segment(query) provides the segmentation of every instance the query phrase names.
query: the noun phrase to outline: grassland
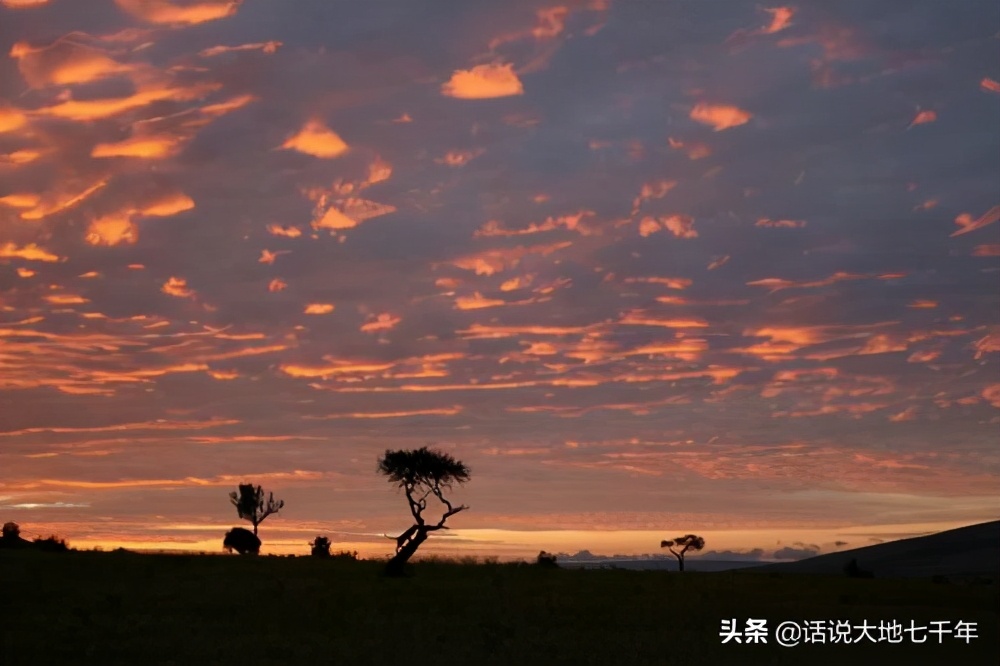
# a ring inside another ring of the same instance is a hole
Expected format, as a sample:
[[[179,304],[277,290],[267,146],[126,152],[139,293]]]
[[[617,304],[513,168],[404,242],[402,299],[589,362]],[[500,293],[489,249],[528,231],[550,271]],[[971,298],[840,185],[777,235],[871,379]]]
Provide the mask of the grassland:
[[[308,558],[142,555],[122,553],[46,553],[0,552],[0,664],[43,664],[399,664],[608,665],[621,664],[942,664],[999,664],[1000,596],[997,585],[949,585],[920,580],[865,580],[785,574],[580,571],[500,564],[416,563],[407,579],[384,578],[377,562],[330,561]],[[827,619],[919,621],[962,620],[978,622],[980,637],[967,644],[946,637],[944,643],[909,644],[774,646],[720,644],[721,619],[767,618],[771,627],[783,620]]]

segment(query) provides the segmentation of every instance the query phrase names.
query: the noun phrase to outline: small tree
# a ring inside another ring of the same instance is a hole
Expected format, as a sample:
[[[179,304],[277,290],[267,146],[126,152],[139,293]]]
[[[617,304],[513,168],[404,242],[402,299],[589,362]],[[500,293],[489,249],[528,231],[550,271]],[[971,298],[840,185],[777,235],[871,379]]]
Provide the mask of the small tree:
[[[453,483],[463,484],[470,479],[470,471],[468,467],[448,454],[423,447],[416,450],[388,450],[378,461],[377,471],[387,477],[390,482],[403,489],[414,521],[413,525],[397,537],[388,537],[396,540],[396,552],[387,564],[386,573],[390,575],[400,575],[406,563],[432,531],[449,528],[444,524],[448,518],[468,508],[465,504],[455,507],[443,494],[443,490],[450,489]],[[427,498],[433,494],[446,509],[438,522],[428,523],[423,515],[427,507]]]
[[[11,539],[15,540],[20,538],[20,529],[18,524],[11,521],[3,524],[2,529],[2,539]]]
[[[318,536],[309,544],[311,547],[311,555],[316,557],[329,558],[331,545],[329,538],[322,536]]]
[[[705,539],[692,533],[672,540],[664,540],[660,543],[661,548],[668,548],[672,554],[676,557],[679,563],[679,571],[684,572],[684,558],[686,553],[690,550],[699,551],[703,549],[705,545]],[[674,550],[675,547],[680,550]]]
[[[543,550],[539,552],[535,563],[540,566],[549,568],[558,567],[557,561],[557,557],[555,554],[549,553]]]
[[[240,484],[238,491],[231,492],[229,496],[232,504],[236,507],[239,517],[252,523],[253,527],[253,533],[256,537],[258,530],[258,525],[270,515],[279,512],[284,506],[284,500],[274,500],[273,493],[269,493],[265,501],[264,491],[262,487],[251,484]]]

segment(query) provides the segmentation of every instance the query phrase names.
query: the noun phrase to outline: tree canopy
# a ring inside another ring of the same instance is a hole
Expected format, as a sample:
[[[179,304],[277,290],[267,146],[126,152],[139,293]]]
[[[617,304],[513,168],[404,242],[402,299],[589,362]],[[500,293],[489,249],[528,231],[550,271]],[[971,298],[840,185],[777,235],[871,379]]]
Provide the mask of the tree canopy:
[[[403,489],[414,521],[413,525],[400,535],[392,538],[396,541],[396,553],[387,566],[387,572],[395,575],[401,573],[403,566],[427,537],[429,532],[447,528],[445,523],[448,518],[468,508],[464,505],[454,506],[443,494],[456,483],[461,484],[470,479],[471,471],[467,466],[447,453],[423,447],[415,450],[387,450],[378,461],[377,471],[398,487]],[[428,523],[423,514],[428,508],[427,499],[432,494],[446,508],[437,522]]]
[[[705,538],[692,534],[688,534],[672,540],[664,540],[660,543],[661,548],[668,548],[671,553],[678,559],[680,571],[684,571],[684,558],[686,553],[690,550],[699,551],[703,549],[705,545]]]
[[[284,500],[274,500],[273,493],[268,493],[266,500],[263,488],[259,485],[255,486],[249,483],[239,485],[238,491],[234,491],[229,494],[230,500],[237,510],[239,517],[252,523],[253,527],[253,533],[256,537],[258,530],[258,525],[269,516],[281,510],[284,506]]]

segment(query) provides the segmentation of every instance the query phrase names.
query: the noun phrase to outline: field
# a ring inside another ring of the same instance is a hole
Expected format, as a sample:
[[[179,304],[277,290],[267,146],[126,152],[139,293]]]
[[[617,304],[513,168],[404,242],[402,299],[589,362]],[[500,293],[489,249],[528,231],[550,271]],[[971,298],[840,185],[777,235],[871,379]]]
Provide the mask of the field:
[[[272,557],[142,555],[123,553],[70,553],[0,552],[0,663],[7,664],[367,664],[505,664],[846,664],[997,664],[1000,599],[997,584],[943,584],[920,580],[892,580],[730,572],[712,574],[548,569],[525,565],[418,562],[405,579],[384,578],[379,563]],[[968,644],[947,636],[941,645],[933,635],[923,644],[806,645],[787,649],[774,645],[720,644],[721,619],[736,618],[741,626],[748,617],[768,619],[770,628],[784,620],[899,620],[905,625],[940,620],[977,621],[979,637]]]

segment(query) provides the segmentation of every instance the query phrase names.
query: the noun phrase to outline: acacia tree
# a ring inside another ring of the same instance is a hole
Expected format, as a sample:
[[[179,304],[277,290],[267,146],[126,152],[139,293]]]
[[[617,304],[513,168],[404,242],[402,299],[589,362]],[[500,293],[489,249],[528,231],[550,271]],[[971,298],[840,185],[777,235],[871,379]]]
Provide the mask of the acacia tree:
[[[401,574],[405,564],[427,538],[430,532],[449,528],[444,524],[448,518],[468,508],[464,505],[455,506],[444,496],[443,491],[451,489],[453,483],[462,484],[470,479],[470,470],[466,465],[446,453],[422,447],[416,450],[388,450],[378,461],[378,473],[385,475],[390,482],[403,489],[414,521],[413,525],[397,537],[388,537],[396,540],[396,552],[387,564],[386,573],[393,575]],[[438,522],[428,522],[423,515],[427,508],[427,499],[432,494],[446,508]]]
[[[660,543],[661,548],[668,548],[673,555],[678,559],[680,572],[684,572],[684,558],[686,553],[690,550],[699,551],[703,549],[705,545],[705,539],[692,533],[672,540],[664,540]],[[674,549],[676,546],[679,550]]]
[[[229,494],[230,500],[237,510],[239,517],[252,523],[253,527],[253,533],[256,537],[258,530],[258,525],[270,515],[276,513],[284,507],[284,500],[274,500],[273,493],[268,493],[268,497],[265,499],[263,487],[250,484],[240,484],[238,491],[234,491]]]

